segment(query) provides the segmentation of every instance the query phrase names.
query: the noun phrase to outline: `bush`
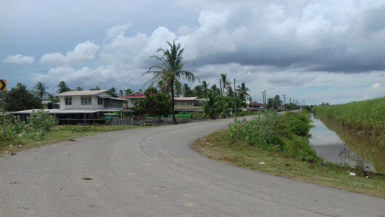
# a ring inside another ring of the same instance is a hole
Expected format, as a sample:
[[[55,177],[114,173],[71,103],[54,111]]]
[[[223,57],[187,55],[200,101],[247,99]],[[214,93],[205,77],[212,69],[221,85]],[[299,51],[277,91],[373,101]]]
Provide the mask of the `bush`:
[[[308,137],[310,128],[310,121],[309,114],[304,112],[288,113],[287,114],[280,116],[277,112],[271,111],[269,112],[265,112],[263,116],[254,119],[250,121],[243,120],[241,121],[237,120],[232,124],[229,125],[229,131],[230,135],[233,140],[240,140],[251,146],[256,146],[264,150],[279,150],[294,158],[312,162],[317,161],[317,162],[322,160],[316,156],[316,152],[313,150],[308,141]]]
[[[290,156],[300,160],[312,162],[317,162],[321,161],[321,158],[317,157],[316,153],[314,150],[305,139],[298,137],[294,137],[293,139],[289,140],[286,142],[286,146],[284,148],[285,153],[286,153]]]
[[[41,111],[33,111],[28,119],[28,123],[31,128],[38,134],[42,137],[44,136],[45,132],[50,130],[53,126],[57,125],[57,119],[51,115],[47,112]]]

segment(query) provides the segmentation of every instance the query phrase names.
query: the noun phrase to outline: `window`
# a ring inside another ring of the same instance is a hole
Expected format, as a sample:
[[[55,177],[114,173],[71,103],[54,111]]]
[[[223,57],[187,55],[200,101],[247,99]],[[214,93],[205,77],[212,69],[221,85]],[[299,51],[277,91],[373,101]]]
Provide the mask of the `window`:
[[[91,97],[81,97],[81,105],[91,105],[92,104],[92,100]]]
[[[66,97],[65,100],[65,105],[72,105],[72,98],[70,97]]]
[[[103,99],[99,97],[98,100],[98,105],[103,105]]]

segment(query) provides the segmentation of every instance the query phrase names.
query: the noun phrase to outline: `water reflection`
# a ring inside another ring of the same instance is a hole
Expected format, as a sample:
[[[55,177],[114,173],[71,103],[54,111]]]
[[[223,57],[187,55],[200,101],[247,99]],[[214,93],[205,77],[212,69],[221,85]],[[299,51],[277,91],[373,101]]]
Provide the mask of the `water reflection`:
[[[311,137],[309,140],[310,143],[315,150],[318,156],[323,158],[325,162],[330,162],[340,164],[346,164],[352,167],[354,167],[358,161],[362,161],[360,157],[351,150],[341,139],[335,132],[330,130],[318,119],[312,118],[314,127],[310,131]],[[370,170],[374,170],[372,166],[365,161],[366,167]]]

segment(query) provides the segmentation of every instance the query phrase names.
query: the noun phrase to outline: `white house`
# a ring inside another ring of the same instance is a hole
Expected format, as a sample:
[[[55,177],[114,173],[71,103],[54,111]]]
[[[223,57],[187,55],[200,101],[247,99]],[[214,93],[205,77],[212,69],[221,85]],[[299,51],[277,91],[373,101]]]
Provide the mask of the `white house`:
[[[126,99],[118,98],[112,96],[105,90],[97,90],[93,91],[69,91],[58,94],[55,96],[59,97],[60,103],[60,109],[44,109],[42,110],[54,115],[58,119],[60,123],[68,124],[87,123],[105,123],[107,117],[123,111],[124,109],[123,105]],[[40,109],[36,109],[32,110],[28,110],[13,112],[13,114],[17,115],[25,120],[32,112]]]
[[[109,109],[119,109],[123,110],[123,102],[126,101],[125,99],[113,97],[105,90],[95,90],[91,91],[68,91],[55,95],[58,96],[60,101],[60,109],[70,110],[73,109],[94,109],[98,110]]]

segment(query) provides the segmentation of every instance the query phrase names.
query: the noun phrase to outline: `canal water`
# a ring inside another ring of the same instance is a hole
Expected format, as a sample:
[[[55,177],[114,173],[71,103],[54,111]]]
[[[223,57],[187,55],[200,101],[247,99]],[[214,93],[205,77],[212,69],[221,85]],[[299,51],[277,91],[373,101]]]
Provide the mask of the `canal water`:
[[[348,147],[338,135],[333,131],[328,129],[325,125],[321,120],[317,119],[312,116],[312,124],[315,126],[310,129],[311,139],[310,137],[309,141],[311,145],[315,150],[318,156],[323,158],[325,162],[330,162],[340,164],[346,164],[352,167],[356,166],[357,159],[362,159]],[[374,167],[369,163],[365,162],[369,170],[374,171]]]

